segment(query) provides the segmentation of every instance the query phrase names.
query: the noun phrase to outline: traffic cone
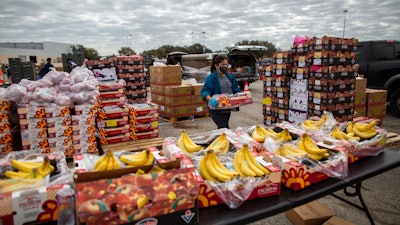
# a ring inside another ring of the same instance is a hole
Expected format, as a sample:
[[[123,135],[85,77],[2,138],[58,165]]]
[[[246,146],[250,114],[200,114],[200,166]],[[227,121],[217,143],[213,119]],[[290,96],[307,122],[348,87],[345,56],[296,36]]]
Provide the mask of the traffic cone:
[[[245,81],[244,90],[244,92],[249,92],[249,90],[248,81]]]
[[[262,82],[263,81],[264,81],[265,78],[263,74],[261,77]]]

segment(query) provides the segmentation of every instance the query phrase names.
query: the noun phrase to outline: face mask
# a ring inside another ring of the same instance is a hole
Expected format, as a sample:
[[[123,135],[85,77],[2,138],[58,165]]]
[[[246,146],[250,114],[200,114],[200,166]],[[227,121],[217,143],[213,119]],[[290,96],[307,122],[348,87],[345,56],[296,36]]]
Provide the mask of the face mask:
[[[226,66],[220,66],[219,69],[220,72],[224,74],[227,72],[228,67]]]

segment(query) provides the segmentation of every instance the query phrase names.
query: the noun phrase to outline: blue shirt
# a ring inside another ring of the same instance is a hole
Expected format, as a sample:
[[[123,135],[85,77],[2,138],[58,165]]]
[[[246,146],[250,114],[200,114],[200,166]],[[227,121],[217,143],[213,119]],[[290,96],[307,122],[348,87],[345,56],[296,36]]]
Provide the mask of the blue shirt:
[[[216,70],[213,71],[213,72],[209,74],[206,78],[202,89],[201,92],[202,100],[207,100],[205,99],[207,95],[211,97],[216,94],[222,94],[221,91],[221,87],[218,76]],[[227,78],[229,79],[232,85],[232,93],[234,94],[241,91],[239,87],[236,79],[232,74],[226,73]]]

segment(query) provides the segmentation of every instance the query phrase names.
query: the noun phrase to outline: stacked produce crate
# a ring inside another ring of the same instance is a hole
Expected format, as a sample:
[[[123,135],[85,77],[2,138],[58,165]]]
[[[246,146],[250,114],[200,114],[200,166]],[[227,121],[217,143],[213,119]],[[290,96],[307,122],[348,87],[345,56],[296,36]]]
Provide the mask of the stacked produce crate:
[[[75,105],[75,113],[72,117],[73,139],[74,153],[84,153],[86,152],[90,153],[98,151],[97,147],[96,136],[96,119],[99,109],[99,105]]]
[[[69,156],[74,154],[75,152],[74,146],[73,127],[71,112],[70,107],[66,106],[48,106],[50,107],[45,107],[47,127],[47,131],[48,141],[50,149],[47,153],[53,152],[57,150],[62,151],[65,155]],[[78,151],[80,149],[75,149]],[[79,138],[74,138],[78,139],[79,142]]]
[[[154,104],[146,103],[136,104],[128,105],[129,109],[129,121],[131,136],[133,140],[145,139],[150,138],[158,137],[158,106]]]
[[[289,90],[291,73],[292,73],[291,52],[287,51],[281,52],[274,53],[273,58],[273,63],[270,65],[263,65],[264,79],[263,108],[264,120],[264,124],[270,124],[282,121],[288,120],[289,110],[289,98],[290,88]]]
[[[301,90],[305,89],[304,84],[308,92],[307,117],[314,116],[321,116],[324,111],[332,112],[334,117],[339,121],[351,120],[354,115],[355,83],[358,68],[355,64],[357,39],[349,39],[330,37],[325,36],[321,38],[305,38],[300,41],[295,41],[293,46],[295,79],[301,77],[303,81],[302,83]],[[294,117],[290,117],[289,121],[299,121]],[[291,105],[295,103],[296,98],[290,99]]]
[[[12,138],[13,136],[11,130],[12,125],[11,124],[9,114],[10,106],[10,102],[6,100],[0,100],[0,154],[6,154],[12,151],[12,143],[13,139]]]
[[[123,79],[126,81],[125,94],[128,103],[145,103],[147,100],[146,78],[144,57],[139,55],[132,56],[117,56],[116,61],[117,75],[119,79]]]
[[[131,140],[130,136],[129,127],[128,110],[129,110],[126,106],[124,91],[124,86],[125,82],[123,81],[118,83],[114,82],[102,83],[99,85],[100,97],[100,103],[101,107],[97,121],[97,126],[99,130],[100,136],[100,142],[103,144],[108,144],[122,142]]]

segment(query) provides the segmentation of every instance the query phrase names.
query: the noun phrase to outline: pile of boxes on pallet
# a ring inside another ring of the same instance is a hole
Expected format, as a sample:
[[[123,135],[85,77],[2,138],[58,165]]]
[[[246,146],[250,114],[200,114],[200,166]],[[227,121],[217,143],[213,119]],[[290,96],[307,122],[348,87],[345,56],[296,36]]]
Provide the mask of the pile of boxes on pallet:
[[[263,107],[264,123],[269,125],[276,122],[288,120],[289,110],[289,94],[294,91],[289,89],[290,85],[290,79],[292,72],[292,65],[291,52],[285,51],[286,52],[273,53],[273,63],[270,65],[264,65],[263,69],[265,72],[263,96],[264,96],[263,103]]]
[[[21,62],[21,58],[9,58],[10,75],[12,78],[12,83],[18,83],[23,79],[34,80],[36,79],[35,72],[35,64],[32,62]]]
[[[147,93],[146,84],[147,82],[146,77],[144,60],[143,56],[138,56],[118,56],[116,60],[116,67],[117,75],[119,79],[124,79],[126,82],[125,90],[125,94],[128,103],[143,103],[147,101]]]
[[[42,153],[47,154],[53,152],[57,149],[62,151],[66,156],[70,156],[75,153],[82,152],[93,152],[97,151],[95,132],[95,116],[97,108],[98,107],[86,105],[76,105],[74,109],[75,113],[71,114],[70,107],[66,106],[32,107],[32,106],[19,105],[18,108],[18,114],[22,143],[22,150],[40,150]]]
[[[178,65],[174,66],[151,66],[150,71],[151,75],[150,79],[151,95],[151,101],[159,105],[159,115],[170,118],[175,118],[199,115],[205,115],[207,112],[206,104],[201,97],[202,84],[182,85],[181,67]]]
[[[292,48],[291,52],[279,52],[274,55],[274,63],[270,66],[264,67],[264,74],[266,78],[264,82],[265,89],[263,102],[265,107],[272,110],[264,110],[264,123],[269,124],[284,120],[288,120],[292,122],[301,122],[312,116],[321,116],[324,111],[332,112],[336,120],[341,121],[352,120],[354,113],[355,85],[358,67],[355,63],[357,39],[352,39],[329,37],[325,36],[321,38],[314,37],[296,38]],[[278,106],[278,113],[271,117],[274,107]],[[287,88],[284,84],[290,84]],[[288,100],[288,108],[286,103]]]

